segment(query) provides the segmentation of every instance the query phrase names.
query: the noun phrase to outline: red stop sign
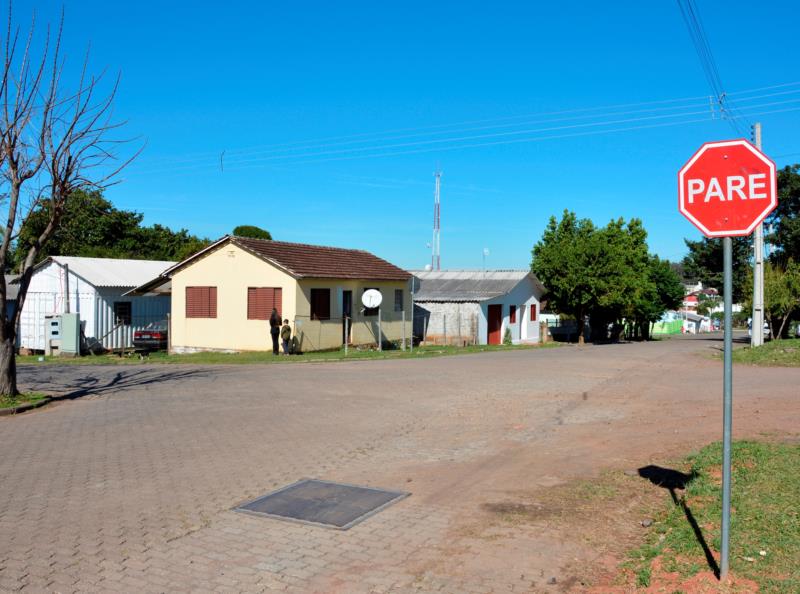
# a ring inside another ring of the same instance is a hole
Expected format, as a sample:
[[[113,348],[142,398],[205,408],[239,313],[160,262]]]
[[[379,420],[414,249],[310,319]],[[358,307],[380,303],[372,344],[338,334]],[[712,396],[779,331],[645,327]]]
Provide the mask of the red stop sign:
[[[776,168],[773,162],[745,139],[705,143],[679,171],[679,211],[708,237],[746,236],[752,233],[755,228],[777,205]]]

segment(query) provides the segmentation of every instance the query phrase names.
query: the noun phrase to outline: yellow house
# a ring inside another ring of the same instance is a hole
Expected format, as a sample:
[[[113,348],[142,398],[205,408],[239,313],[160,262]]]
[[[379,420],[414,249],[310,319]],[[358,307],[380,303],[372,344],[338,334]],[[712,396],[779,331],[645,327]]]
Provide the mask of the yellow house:
[[[139,288],[145,290],[171,283],[170,351],[180,353],[208,350],[233,351],[260,351],[272,349],[268,320],[274,306],[283,319],[289,319],[296,346],[302,351],[340,348],[346,339],[353,345],[377,344],[380,336],[383,343],[411,340],[412,323],[409,273],[365,251],[227,236],[163,272],[159,278]],[[361,306],[361,295],[368,289],[378,289],[382,296],[381,308],[370,310]]]

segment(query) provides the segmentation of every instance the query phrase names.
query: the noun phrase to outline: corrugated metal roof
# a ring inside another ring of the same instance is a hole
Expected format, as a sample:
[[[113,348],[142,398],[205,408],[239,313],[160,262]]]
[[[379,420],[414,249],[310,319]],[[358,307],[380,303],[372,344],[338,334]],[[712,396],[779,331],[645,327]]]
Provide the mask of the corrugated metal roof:
[[[443,271],[411,271],[415,278],[414,301],[451,301],[455,302],[482,301],[488,300],[508,293],[520,282],[529,276],[543,289],[540,282],[528,270],[489,270],[485,271],[467,270],[447,270]]]
[[[52,256],[44,262],[52,261],[62,265],[68,265],[70,270],[96,287],[136,287],[152,279],[168,268],[173,266],[176,262],[164,261],[100,258],[58,256]]]

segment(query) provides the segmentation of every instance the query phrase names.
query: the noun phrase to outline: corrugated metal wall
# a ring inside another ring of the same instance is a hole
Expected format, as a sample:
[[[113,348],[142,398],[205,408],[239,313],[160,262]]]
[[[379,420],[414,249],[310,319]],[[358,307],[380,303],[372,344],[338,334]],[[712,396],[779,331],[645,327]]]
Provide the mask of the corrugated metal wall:
[[[170,310],[170,296],[146,297],[121,297],[128,288],[105,288],[100,291],[70,271],[69,279],[70,311],[80,314],[84,336],[99,339],[106,348],[132,347],[133,332],[149,323],[165,319]],[[66,304],[65,291],[66,286],[64,268],[54,263],[39,270],[33,275],[21,316],[19,332],[19,347],[37,350],[45,350],[45,316],[64,313]],[[131,325],[115,329],[114,302],[131,302],[132,318]]]
[[[165,320],[170,310],[170,296],[128,297],[122,297],[121,293],[125,290],[101,289],[95,302],[95,322],[94,333],[87,336],[93,336],[102,342],[104,347],[111,349],[132,347],[133,333],[150,323],[156,321]],[[130,302],[132,306],[132,317],[131,324],[121,327],[117,326],[114,313],[114,302]]]

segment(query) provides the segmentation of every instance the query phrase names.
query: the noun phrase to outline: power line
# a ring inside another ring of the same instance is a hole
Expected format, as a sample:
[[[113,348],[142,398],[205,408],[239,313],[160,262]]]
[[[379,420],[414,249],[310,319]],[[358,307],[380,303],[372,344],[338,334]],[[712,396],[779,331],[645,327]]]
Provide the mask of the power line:
[[[277,152],[282,153],[385,141],[426,135],[441,135],[482,129],[503,128],[549,122],[606,117],[616,115],[677,110],[705,105],[696,102],[708,98],[704,96],[689,97],[588,107],[503,117],[499,118],[489,118],[414,128],[410,127],[384,131],[335,136],[313,140],[305,140],[279,144],[265,145],[224,151],[227,158],[233,158]],[[160,159],[159,165],[199,164],[205,162],[205,165],[219,167],[219,151],[211,153],[198,153],[180,158]],[[741,90],[727,95],[739,96],[766,90],[796,86],[800,86],[800,81],[790,82]],[[533,117],[546,118],[550,115],[575,114],[569,116],[545,119],[541,121],[514,121]],[[138,174],[165,171],[160,167],[136,171],[136,165],[143,162],[139,160],[132,170]],[[657,105],[664,106],[630,111],[617,111],[624,108]],[[460,126],[493,122],[497,124],[470,128],[453,129]],[[741,101],[750,101],[758,98],[778,95],[772,94],[743,97]],[[788,94],[800,93],[799,88],[781,93]],[[407,134],[390,136],[399,132],[411,132]],[[666,105],[684,103],[686,105]]]
[[[443,146],[458,143],[516,136],[539,135],[544,133],[585,128],[599,128],[617,125],[702,115],[708,115],[707,108],[697,110],[627,118],[609,119],[550,127],[528,128],[483,134],[475,134],[463,136],[452,136],[444,138],[423,139],[406,142],[385,143],[331,150],[322,147],[318,150],[296,154],[280,154],[249,158],[226,159],[226,167],[240,169],[243,165],[272,162],[280,163],[295,162],[301,159],[305,162],[309,159],[344,155],[367,156],[372,152],[427,146]],[[138,172],[140,174],[162,173],[195,170],[207,167],[205,162],[178,167],[174,167]],[[748,110],[800,102],[799,98],[749,105]]]
[[[745,132],[740,124],[739,119],[746,120],[739,110],[731,103],[724,90],[717,66],[698,10],[695,5],[693,0],[676,0],[707,80],[716,98],[724,119],[728,121],[737,134],[745,137]]]
[[[447,133],[447,128],[496,122],[501,126],[500,122],[508,122],[512,120],[520,120],[536,117],[543,118],[548,116],[568,114],[579,114],[583,112],[611,111],[624,108],[702,100],[707,100],[707,95],[641,102],[586,107],[555,111],[523,114],[493,118],[469,120],[444,124],[438,124],[420,127],[400,128],[374,132],[368,132],[275,144],[257,145],[240,149],[229,150],[226,154],[240,156],[251,153],[271,150],[305,148],[301,145],[317,145],[324,143],[344,141],[359,142],[368,142],[369,137],[381,136],[398,133],[417,132],[421,135],[425,133]],[[204,157],[210,159],[218,159],[219,151],[212,152],[197,153],[169,161],[174,164],[186,161],[193,161]],[[587,113],[586,115],[576,115],[572,118],[562,118],[566,120],[604,115]],[[672,108],[665,107],[662,109],[679,109],[683,106],[677,106]]]
[[[432,145],[504,137],[572,129],[614,125],[652,120],[700,115],[708,115],[708,110],[704,105],[703,109],[675,114],[663,114],[639,117],[610,120],[606,120],[540,128],[531,128],[493,133],[420,140],[332,150],[323,150],[291,155],[274,155],[245,159],[227,159],[225,163],[229,166],[237,164],[246,164],[258,162],[303,158],[369,151],[404,148],[413,146]],[[146,172],[155,173],[202,168],[208,166],[204,163],[185,167],[174,167]]]

